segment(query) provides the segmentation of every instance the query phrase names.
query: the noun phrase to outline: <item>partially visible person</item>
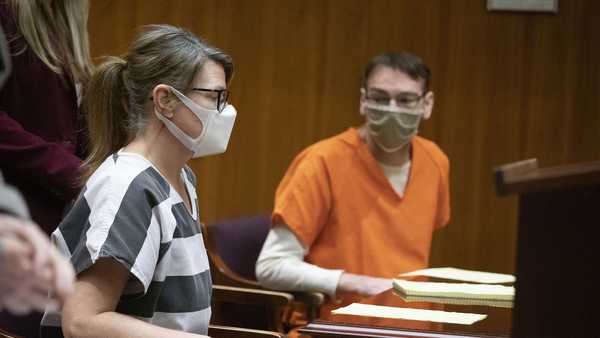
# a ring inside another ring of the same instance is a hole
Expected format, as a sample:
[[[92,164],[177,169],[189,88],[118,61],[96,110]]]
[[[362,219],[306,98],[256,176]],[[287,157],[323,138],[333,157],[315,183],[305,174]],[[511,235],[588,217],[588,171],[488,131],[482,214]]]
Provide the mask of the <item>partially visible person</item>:
[[[448,158],[436,144],[417,135],[420,122],[431,117],[435,94],[429,89],[430,71],[420,58],[407,52],[378,55],[368,64],[364,72],[360,100],[360,112],[365,118],[365,124],[310,146],[298,155],[287,170],[276,192],[272,221],[273,225],[257,261],[256,274],[260,283],[269,288],[285,290],[318,291],[329,294],[332,301],[322,308],[321,315],[327,315],[333,306],[341,306],[381,292],[392,287],[391,279],[401,273],[424,268],[428,266],[433,231],[448,224],[450,211],[448,182],[449,164]]]
[[[83,123],[78,110],[78,89],[83,88],[93,68],[89,54],[87,30],[88,0],[1,0],[0,5],[0,24],[6,36],[12,61],[12,70],[0,92],[0,167],[3,171],[7,182],[13,185],[23,194],[33,220],[48,234],[57,227],[68,201],[76,197],[81,163],[80,155],[84,153],[80,135]],[[40,313],[34,312],[27,316],[14,316],[6,312],[0,312],[0,326],[16,334],[26,337],[38,337]]]
[[[12,59],[12,71],[0,93],[0,167],[4,173],[6,181],[17,188],[24,196],[33,219],[48,235],[54,230],[60,221],[67,203],[75,197],[79,190],[78,180],[82,162],[80,157],[83,153],[82,134],[83,120],[78,108],[78,90],[84,87],[92,71],[92,64],[89,51],[87,30],[88,0],[1,0],[0,5],[0,23],[7,38]]]
[[[71,291],[74,280],[74,273],[71,265],[49,242],[46,236],[35,224],[17,217],[0,215],[0,309],[5,309],[15,315],[23,315],[33,311],[43,311],[47,308],[58,309],[64,302]],[[48,297],[48,293],[52,293],[52,297]]]
[[[52,236],[62,251],[70,256],[77,275],[74,291],[61,311],[47,311],[42,321],[42,337],[114,338],[125,337],[197,337],[207,334],[211,311],[212,286],[208,260],[199,224],[195,175],[185,163],[191,159],[225,152],[236,116],[235,108],[228,103],[228,85],[233,73],[233,63],[230,57],[188,31],[168,25],[152,25],[146,27],[136,38],[123,58],[109,57],[93,75],[84,99],[90,139],[90,154],[86,161],[85,187],[72,208]]]
[[[16,189],[5,184],[0,172],[0,309],[5,309],[16,315],[23,315],[33,311],[42,311],[46,308],[59,308],[71,291],[74,279],[74,273],[71,265],[50,243],[46,235],[34,224],[28,220],[28,210],[22,198]],[[48,297],[49,291],[54,296]]]

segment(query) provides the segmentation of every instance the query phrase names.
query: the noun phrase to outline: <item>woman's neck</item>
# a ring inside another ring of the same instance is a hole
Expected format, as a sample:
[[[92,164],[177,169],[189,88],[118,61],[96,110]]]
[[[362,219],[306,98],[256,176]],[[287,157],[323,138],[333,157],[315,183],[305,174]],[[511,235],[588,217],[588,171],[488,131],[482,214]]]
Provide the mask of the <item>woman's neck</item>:
[[[159,170],[172,185],[176,187],[180,185],[180,174],[182,169],[190,158],[190,151],[185,148],[178,140],[173,137],[167,129],[158,124],[154,124],[148,126],[144,132],[136,136],[134,140],[123,149],[128,152],[138,153],[147,159]]]

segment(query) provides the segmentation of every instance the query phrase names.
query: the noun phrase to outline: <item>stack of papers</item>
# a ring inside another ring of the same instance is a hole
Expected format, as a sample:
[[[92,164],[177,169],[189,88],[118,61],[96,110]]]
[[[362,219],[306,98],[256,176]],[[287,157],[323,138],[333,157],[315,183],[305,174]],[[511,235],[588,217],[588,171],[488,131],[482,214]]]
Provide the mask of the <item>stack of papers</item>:
[[[442,268],[432,268],[414,271],[412,272],[401,274],[400,277],[413,276],[424,276],[447,279],[457,280],[478,283],[496,284],[499,283],[514,283],[516,278],[512,275],[477,271],[461,269],[449,267],[444,267]]]
[[[331,311],[335,314],[366,316],[387,318],[413,320],[427,321],[457,324],[470,325],[478,321],[485,319],[488,315],[482,314],[451,312],[432,310],[392,307],[366,304],[354,303],[351,305]]]
[[[476,305],[487,305],[505,307],[512,307],[515,292],[514,287],[510,286],[480,284],[454,283],[419,282],[394,279],[393,285],[395,290],[399,293],[402,298],[408,301],[427,301],[453,304]]]
[[[400,298],[407,302],[424,302],[444,304],[461,305],[482,306],[486,306],[508,308],[512,308],[514,303],[510,300],[477,299],[459,298],[440,297],[426,296],[407,296],[399,293]]]

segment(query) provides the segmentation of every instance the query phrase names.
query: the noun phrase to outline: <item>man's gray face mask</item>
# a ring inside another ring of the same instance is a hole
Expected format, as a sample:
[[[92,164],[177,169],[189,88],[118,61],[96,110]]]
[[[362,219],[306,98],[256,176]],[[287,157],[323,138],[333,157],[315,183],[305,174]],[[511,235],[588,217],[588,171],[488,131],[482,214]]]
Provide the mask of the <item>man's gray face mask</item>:
[[[362,102],[360,112],[366,116],[368,132],[380,148],[389,153],[394,152],[400,149],[410,142],[413,137],[417,134],[419,125],[423,115],[423,108],[418,108],[410,109],[387,105],[379,105],[366,102]]]

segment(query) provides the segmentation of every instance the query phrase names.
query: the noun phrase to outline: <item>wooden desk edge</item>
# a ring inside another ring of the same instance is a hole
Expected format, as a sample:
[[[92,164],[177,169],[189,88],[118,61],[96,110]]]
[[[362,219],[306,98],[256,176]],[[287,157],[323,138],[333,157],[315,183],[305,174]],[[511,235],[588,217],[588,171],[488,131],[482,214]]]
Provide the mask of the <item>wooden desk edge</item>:
[[[299,330],[300,333],[312,335],[318,337],[396,337],[409,338],[413,337],[424,338],[505,338],[508,336],[471,335],[467,335],[450,333],[440,333],[424,331],[419,331],[396,328],[369,327],[345,324],[335,324],[322,321],[310,323]]]
[[[551,190],[561,188],[573,188],[593,184],[600,184],[600,161],[565,165],[562,166],[518,171],[513,173],[506,172],[506,177],[502,169],[508,166],[503,166],[495,168],[496,184],[498,195],[503,196],[516,193],[525,193]]]

